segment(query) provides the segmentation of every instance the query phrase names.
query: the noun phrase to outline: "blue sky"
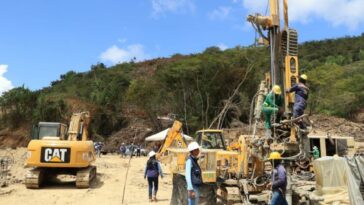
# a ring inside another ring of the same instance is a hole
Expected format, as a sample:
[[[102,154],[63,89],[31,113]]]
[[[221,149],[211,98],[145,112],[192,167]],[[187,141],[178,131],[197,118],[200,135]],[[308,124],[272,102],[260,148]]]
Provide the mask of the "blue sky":
[[[1,28],[0,37],[0,93],[13,87],[24,85],[33,90],[39,89],[49,85],[51,81],[58,79],[60,75],[72,70],[79,72],[88,71],[91,65],[101,61],[109,66],[119,62],[128,61],[134,57],[141,60],[159,57],[167,57],[176,53],[187,54],[200,52],[211,46],[218,46],[223,49],[243,45],[249,45],[253,43],[254,37],[254,30],[245,21],[246,16],[251,13],[259,12],[264,14],[268,0],[113,0],[64,0],[60,1],[42,0],[14,0],[0,2],[0,24]],[[364,30],[364,0],[289,0],[290,26],[298,30],[300,42],[311,40],[340,37],[348,35],[360,35]]]

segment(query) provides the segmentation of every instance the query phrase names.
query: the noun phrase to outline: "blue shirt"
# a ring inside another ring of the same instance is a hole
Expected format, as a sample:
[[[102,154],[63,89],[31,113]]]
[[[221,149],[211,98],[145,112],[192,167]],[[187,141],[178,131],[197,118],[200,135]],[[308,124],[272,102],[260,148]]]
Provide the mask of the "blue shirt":
[[[157,163],[159,174],[162,178],[164,177],[163,172],[161,168],[161,166],[159,160]],[[147,164],[145,167],[144,174],[144,178],[148,177],[147,176]]]
[[[281,164],[280,164],[277,166],[278,167],[273,169],[272,182],[272,187],[273,191],[280,189],[284,192],[286,191],[287,182],[286,175],[286,171],[283,165]]]
[[[295,104],[304,106],[305,108],[306,106],[306,102],[308,98],[308,96],[309,88],[307,87],[302,83],[298,83],[289,89],[288,92],[295,92]]]

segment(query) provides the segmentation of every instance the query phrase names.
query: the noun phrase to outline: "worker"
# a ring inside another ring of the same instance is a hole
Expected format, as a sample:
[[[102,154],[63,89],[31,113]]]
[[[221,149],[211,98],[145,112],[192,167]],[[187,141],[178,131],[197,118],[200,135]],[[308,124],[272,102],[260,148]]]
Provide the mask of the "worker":
[[[123,158],[126,157],[126,148],[125,143],[122,143],[122,144],[119,149],[121,154],[122,159]]]
[[[293,108],[293,118],[296,118],[302,116],[306,107],[308,98],[309,89],[306,84],[308,78],[306,74],[302,74],[299,78],[299,83],[290,88],[285,91],[288,93],[295,92],[295,102]],[[303,121],[299,121],[299,125],[301,129],[305,129],[306,127]]]
[[[139,145],[137,145],[136,150],[136,156],[139,157],[140,157],[141,153],[141,146]]]
[[[313,150],[312,153],[314,160],[318,159],[320,156],[320,152],[317,146],[313,146]]]
[[[131,143],[129,150],[130,148],[130,158],[132,158],[135,153],[134,154],[135,150],[135,146],[133,142],[132,145]]]
[[[265,98],[262,108],[265,118],[265,128],[267,131],[267,135],[271,135],[270,128],[271,130],[271,116],[272,114],[276,115],[276,119],[275,123],[280,121],[280,116],[282,115],[283,111],[283,106],[282,108],[283,102],[283,98],[281,94],[282,93],[281,89],[279,85],[274,85],[271,92],[269,92],[267,96]]]
[[[272,189],[272,194],[271,205],[288,205],[288,204],[285,198],[286,187],[287,187],[286,171],[284,167],[281,163],[281,158],[282,160],[280,153],[276,152],[271,152],[269,158],[267,159],[271,160],[272,166],[273,167],[272,174],[272,182],[267,187]]]
[[[101,142],[96,142],[95,146],[96,154],[98,157],[101,157],[101,153],[102,149],[103,146]]]
[[[149,201],[152,202],[157,202],[157,198],[156,197],[158,189],[158,179],[160,175],[162,179],[164,177],[163,172],[161,168],[160,162],[156,159],[156,153],[153,151],[152,151],[148,153],[148,156],[149,158],[146,165],[144,173],[144,178],[148,180],[148,191]]]
[[[200,147],[197,142],[191,142],[188,146],[188,150],[190,154],[186,162],[185,175],[187,184],[188,198],[188,205],[198,205],[199,201],[199,188],[202,184],[203,183],[202,178],[202,174],[201,169],[198,163],[197,164],[199,153],[200,155]]]

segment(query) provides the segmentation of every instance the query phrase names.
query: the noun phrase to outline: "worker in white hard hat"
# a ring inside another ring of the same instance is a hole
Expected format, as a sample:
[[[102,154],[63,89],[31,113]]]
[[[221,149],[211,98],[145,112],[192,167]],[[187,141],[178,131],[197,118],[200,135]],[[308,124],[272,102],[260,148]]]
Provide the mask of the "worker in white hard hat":
[[[299,78],[299,83],[294,85],[294,86],[286,90],[287,93],[295,92],[295,102],[293,108],[293,117],[296,118],[302,116],[307,105],[308,96],[309,92],[309,89],[306,84],[308,78],[306,74],[302,74]],[[301,129],[305,129],[306,128],[305,124],[301,121],[299,121],[299,125]]]
[[[265,118],[265,127],[267,131],[270,131],[271,127],[271,118],[272,114],[276,117],[276,122],[280,122],[280,117],[283,113],[283,100],[281,88],[279,85],[274,85],[271,91],[267,95],[262,106],[262,110],[264,114]],[[268,132],[266,133],[270,133],[272,132]]]
[[[188,150],[190,154],[186,162],[186,173],[185,173],[187,185],[188,197],[188,205],[198,205],[199,197],[200,196],[199,189],[203,182],[202,179],[202,174],[201,169],[198,163],[198,157],[200,153],[200,147],[198,143],[196,142],[191,142],[188,146]]]
[[[160,162],[156,159],[156,153],[153,151],[152,151],[148,153],[148,156],[149,158],[146,165],[144,173],[144,178],[148,180],[148,191],[149,201],[152,202],[157,202],[157,198],[156,197],[158,189],[158,179],[160,175],[162,179],[164,177],[163,172],[161,168]]]

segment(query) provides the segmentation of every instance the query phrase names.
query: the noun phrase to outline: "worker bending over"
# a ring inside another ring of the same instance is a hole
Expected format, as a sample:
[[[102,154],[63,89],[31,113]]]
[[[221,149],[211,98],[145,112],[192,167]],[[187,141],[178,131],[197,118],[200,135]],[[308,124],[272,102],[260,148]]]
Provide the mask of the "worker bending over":
[[[272,194],[271,205],[288,205],[288,204],[285,198],[287,183],[286,171],[284,167],[281,163],[281,158],[282,160],[280,153],[276,152],[272,152],[269,157],[269,161],[270,159],[272,164],[273,169],[272,174],[272,182],[267,186],[272,189]]]
[[[265,118],[265,124],[266,134],[271,135],[270,128],[271,130],[271,118],[272,114],[274,115],[276,120],[275,121],[277,124],[280,120],[280,118],[283,113],[283,109],[282,104],[283,106],[283,101],[282,92],[280,86],[276,85],[274,85],[271,92],[269,92],[267,96],[265,98],[262,108]]]
[[[197,164],[199,154],[200,152],[200,147],[197,142],[192,142],[188,145],[188,149],[190,153],[190,154],[186,162],[186,173],[185,173],[187,185],[188,197],[188,205],[198,205],[199,201],[199,198],[200,194],[199,189],[203,182],[202,179],[202,174],[201,169],[198,163]]]
[[[299,79],[299,83],[295,85],[287,90],[285,91],[288,93],[295,92],[295,102],[293,108],[293,118],[296,118],[302,116],[306,107],[308,98],[309,90],[309,89],[306,84],[307,79],[307,75],[306,74],[302,74]],[[299,125],[301,129],[305,129],[306,127],[302,121],[299,121]]]

